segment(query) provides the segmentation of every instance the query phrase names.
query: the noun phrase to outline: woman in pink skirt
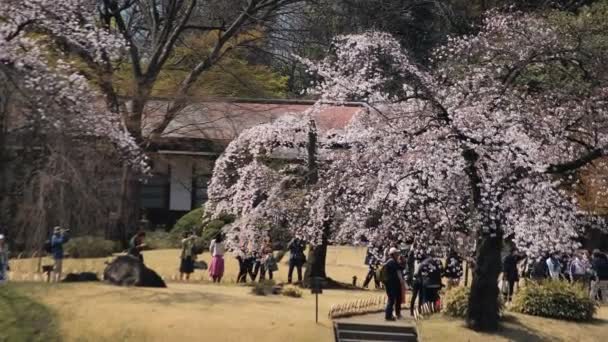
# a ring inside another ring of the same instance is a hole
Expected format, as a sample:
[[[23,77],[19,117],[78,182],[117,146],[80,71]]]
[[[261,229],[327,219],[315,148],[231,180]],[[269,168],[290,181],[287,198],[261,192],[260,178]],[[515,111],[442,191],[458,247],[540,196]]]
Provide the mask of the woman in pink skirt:
[[[220,231],[210,243],[210,252],[212,256],[211,265],[210,263],[209,272],[210,276],[214,283],[219,283],[220,282],[224,272],[224,261],[223,256],[225,252],[225,248],[223,240],[223,236]]]

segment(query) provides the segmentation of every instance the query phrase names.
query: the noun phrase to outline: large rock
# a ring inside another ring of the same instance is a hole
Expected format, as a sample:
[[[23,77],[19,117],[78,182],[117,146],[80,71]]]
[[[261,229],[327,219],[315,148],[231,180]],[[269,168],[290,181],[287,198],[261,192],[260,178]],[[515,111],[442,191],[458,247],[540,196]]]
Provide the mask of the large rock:
[[[119,256],[109,264],[104,271],[104,280],[112,284],[120,286],[158,287],[165,289],[166,285],[162,278],[154,271],[146,267],[139,259],[129,255],[125,256]]]
[[[81,273],[71,273],[67,274],[65,278],[61,281],[64,282],[94,282],[99,281],[99,279],[95,273],[89,272],[83,272]]]

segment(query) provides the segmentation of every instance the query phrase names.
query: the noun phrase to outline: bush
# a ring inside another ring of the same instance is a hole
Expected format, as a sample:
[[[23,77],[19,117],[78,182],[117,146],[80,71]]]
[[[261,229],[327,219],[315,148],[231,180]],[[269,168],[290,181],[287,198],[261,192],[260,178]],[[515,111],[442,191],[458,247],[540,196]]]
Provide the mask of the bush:
[[[444,297],[443,304],[444,309],[443,310],[446,315],[459,318],[466,318],[467,314],[469,297],[470,293],[470,287],[466,287],[460,286],[461,287],[456,287],[448,291]],[[499,310],[502,311],[504,306],[500,296],[497,297]]]
[[[169,233],[164,231],[158,231],[146,232],[145,243],[148,249],[165,249],[180,248],[181,244],[180,240],[175,237],[175,235]]]
[[[288,287],[283,288],[282,293],[282,295],[290,297],[298,298],[302,297],[302,291],[296,287],[290,286]]]
[[[176,242],[176,247],[180,247],[180,242],[185,231],[192,231],[201,238],[195,242],[195,251],[198,255],[207,250],[211,241],[215,236],[225,225],[234,222],[234,216],[230,215],[221,215],[218,219],[209,221],[203,224],[204,211],[202,207],[191,211],[177,221],[170,233],[171,239]]]
[[[65,253],[71,257],[76,258],[98,258],[110,256],[114,253],[121,251],[119,243],[101,238],[102,237],[88,236],[79,237],[71,238],[64,246]]]
[[[538,283],[533,282],[528,284],[519,291],[515,297],[513,303],[512,310],[518,312],[531,315],[553,318],[578,321],[588,321],[592,319],[597,309],[595,302],[589,298],[588,292],[580,284],[572,284],[562,281],[555,281],[551,280]]]
[[[203,226],[203,220],[204,212],[203,208],[199,208],[193,210],[189,212],[183,216],[176,222],[171,231],[171,235],[176,239],[181,239],[183,233],[190,230],[194,232],[195,234],[200,236]]]

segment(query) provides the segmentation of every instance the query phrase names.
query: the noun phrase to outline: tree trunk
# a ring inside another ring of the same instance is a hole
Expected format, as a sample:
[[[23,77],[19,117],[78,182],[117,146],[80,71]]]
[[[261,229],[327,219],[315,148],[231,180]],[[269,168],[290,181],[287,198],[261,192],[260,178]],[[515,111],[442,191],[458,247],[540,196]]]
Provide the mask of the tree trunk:
[[[309,287],[311,278],[316,277],[327,278],[326,269],[326,258],[327,254],[328,240],[330,225],[330,221],[326,221],[324,224],[323,233],[320,245],[316,246],[312,246],[308,254],[305,272],[303,282],[304,286]]]
[[[326,278],[326,267],[327,243],[325,242],[318,246],[313,246],[310,250],[308,254],[308,258],[305,271],[303,282],[304,282],[304,286],[308,287],[310,285],[310,281],[312,277],[319,277]]]
[[[498,283],[498,277],[501,270],[502,233],[498,232],[492,236],[490,235],[483,235],[478,242],[470,294],[468,303],[467,324],[471,329],[482,331],[494,331],[498,329],[499,314],[498,299],[499,294]]]
[[[125,164],[122,171],[121,188],[121,195],[117,223],[112,232],[108,235],[111,240],[119,241],[126,247],[130,237],[138,228],[140,196],[139,197],[140,187],[139,176],[132,168]]]

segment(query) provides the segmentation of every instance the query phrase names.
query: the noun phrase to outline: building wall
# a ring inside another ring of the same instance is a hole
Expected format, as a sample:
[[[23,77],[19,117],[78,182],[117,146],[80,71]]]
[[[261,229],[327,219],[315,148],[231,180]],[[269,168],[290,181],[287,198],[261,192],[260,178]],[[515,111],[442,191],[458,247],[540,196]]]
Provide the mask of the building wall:
[[[180,217],[191,210],[201,206],[207,199],[206,189],[211,177],[215,157],[208,156],[188,155],[154,154],[151,158],[153,166],[153,174],[142,186],[141,206],[148,220],[153,227],[163,225],[167,228],[171,227]]]

